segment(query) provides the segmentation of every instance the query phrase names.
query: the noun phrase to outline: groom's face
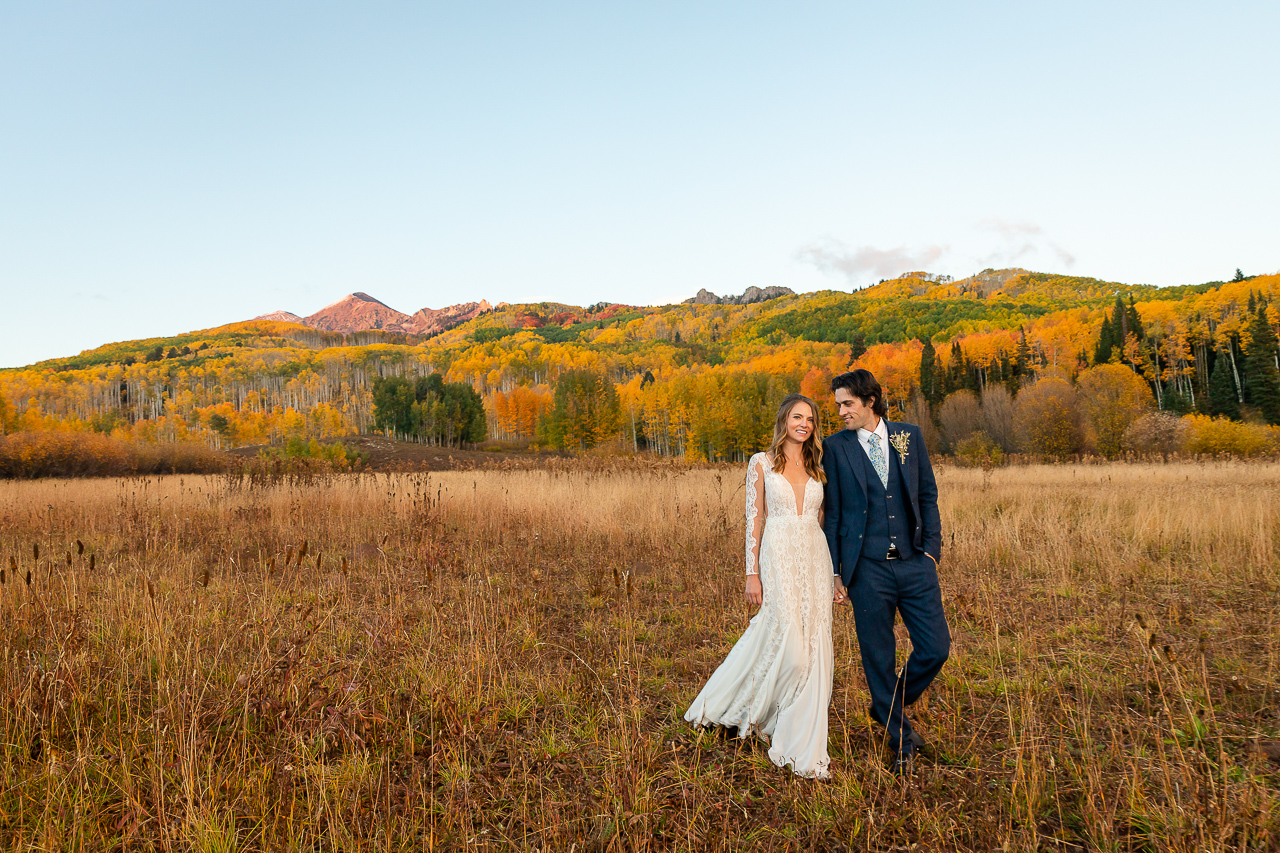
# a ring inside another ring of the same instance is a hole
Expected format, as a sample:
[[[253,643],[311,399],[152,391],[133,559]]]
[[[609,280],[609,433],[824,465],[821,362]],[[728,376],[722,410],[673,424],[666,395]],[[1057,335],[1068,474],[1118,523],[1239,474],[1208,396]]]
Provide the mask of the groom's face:
[[[839,414],[847,429],[854,430],[861,428],[872,430],[879,419],[873,410],[874,398],[870,401],[866,402],[852,394],[845,388],[835,389],[834,396]]]

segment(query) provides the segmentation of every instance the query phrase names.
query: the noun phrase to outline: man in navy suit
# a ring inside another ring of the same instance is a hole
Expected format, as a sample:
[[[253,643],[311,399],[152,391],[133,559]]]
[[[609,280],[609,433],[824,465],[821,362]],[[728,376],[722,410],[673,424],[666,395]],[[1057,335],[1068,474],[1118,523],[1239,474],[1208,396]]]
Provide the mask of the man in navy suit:
[[[847,596],[852,605],[864,671],[872,698],[870,715],[885,728],[887,742],[895,754],[895,771],[910,771],[916,751],[925,744],[904,712],[916,701],[934,679],[949,655],[950,637],[943,610],[937,570],[942,541],[935,479],[918,426],[887,421],[881,386],[869,371],[861,369],[835,376],[831,386],[845,429],[824,440],[822,463],[826,475],[824,528],[837,580],[833,594],[838,604]],[[895,613],[900,613],[914,648],[900,671],[896,671]]]

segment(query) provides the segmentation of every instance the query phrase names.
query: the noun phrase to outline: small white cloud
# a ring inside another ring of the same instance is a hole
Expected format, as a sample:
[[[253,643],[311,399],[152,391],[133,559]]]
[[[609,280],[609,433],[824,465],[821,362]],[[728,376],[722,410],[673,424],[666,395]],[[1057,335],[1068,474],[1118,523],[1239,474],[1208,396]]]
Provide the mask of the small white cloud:
[[[1042,253],[1052,253],[1065,266],[1069,267],[1075,264],[1075,256],[1055,242],[1043,236],[1043,230],[1038,224],[1022,221],[1012,222],[996,218],[982,220],[978,225],[979,230],[990,231],[1000,236],[1003,244],[977,260],[983,267],[1011,266],[1027,256]]]
[[[886,249],[864,246],[853,249],[832,237],[823,241],[803,247],[795,254],[798,259],[811,264],[824,273],[842,275],[851,282],[856,282],[866,277],[891,278],[906,272],[927,269],[938,261],[947,251],[947,247],[935,245],[917,249],[902,246]]]

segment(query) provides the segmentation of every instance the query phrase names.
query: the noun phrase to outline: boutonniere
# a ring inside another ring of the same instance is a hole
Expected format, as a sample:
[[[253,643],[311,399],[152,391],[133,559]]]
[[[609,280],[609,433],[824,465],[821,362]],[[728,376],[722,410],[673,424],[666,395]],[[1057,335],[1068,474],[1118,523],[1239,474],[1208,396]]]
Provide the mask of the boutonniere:
[[[899,455],[900,464],[905,464],[907,458],[909,454],[909,442],[910,438],[909,433],[904,431],[893,434],[890,438],[890,442]]]

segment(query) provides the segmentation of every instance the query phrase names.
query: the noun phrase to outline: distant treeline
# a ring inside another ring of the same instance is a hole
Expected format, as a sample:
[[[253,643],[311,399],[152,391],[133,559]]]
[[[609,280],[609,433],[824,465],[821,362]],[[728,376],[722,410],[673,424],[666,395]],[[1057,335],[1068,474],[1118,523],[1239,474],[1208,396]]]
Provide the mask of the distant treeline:
[[[1100,366],[1119,365],[1145,389],[1151,411],[1263,424],[1280,422],[1280,385],[1275,344],[1280,276],[1236,276],[1233,281],[1163,289],[1012,270],[989,270],[960,282],[918,273],[854,293],[829,292],[788,296],[749,305],[673,305],[648,308],[600,304],[585,309],[551,303],[506,306],[427,340],[335,335],[284,323],[242,323],[174,338],[114,344],[72,358],[0,373],[0,431],[89,430],[137,443],[195,440],[220,448],[379,431],[434,444],[470,444],[487,438],[573,449],[601,446],[715,460],[744,459],[766,442],[776,400],[797,389],[822,399],[831,376],[857,365],[877,373],[895,414],[931,423],[941,450],[954,451],[946,426],[949,397],[967,391],[984,412],[997,385],[1015,402],[1036,384],[1052,377],[1075,389]],[[1083,413],[1077,446],[1112,452],[1117,446]]]

